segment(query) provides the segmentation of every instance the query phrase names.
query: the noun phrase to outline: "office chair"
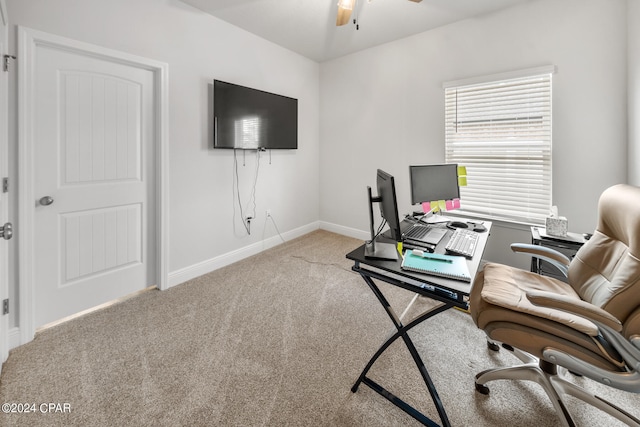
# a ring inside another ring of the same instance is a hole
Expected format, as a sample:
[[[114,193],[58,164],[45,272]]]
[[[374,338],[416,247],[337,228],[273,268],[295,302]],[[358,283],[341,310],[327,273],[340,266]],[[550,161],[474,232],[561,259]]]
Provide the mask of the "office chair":
[[[640,188],[622,184],[604,190],[598,204],[598,225],[592,237],[580,249],[571,261],[560,252],[534,245],[514,244],[511,249],[547,260],[566,274],[568,283],[505,265],[488,263],[476,277],[470,295],[470,310],[474,323],[487,334],[489,347],[498,350],[497,342],[525,363],[518,366],[490,369],[476,375],[476,391],[488,395],[487,382],[499,379],[516,379],[533,381],[543,386],[564,426],[575,426],[563,400],[563,395],[571,395],[632,426],[640,426],[639,419],[558,375],[558,367],[618,389],[640,394]]]

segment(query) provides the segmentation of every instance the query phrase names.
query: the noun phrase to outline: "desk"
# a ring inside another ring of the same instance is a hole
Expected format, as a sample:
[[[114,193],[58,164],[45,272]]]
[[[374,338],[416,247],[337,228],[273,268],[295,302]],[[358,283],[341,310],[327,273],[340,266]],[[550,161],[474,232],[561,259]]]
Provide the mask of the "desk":
[[[355,393],[362,382],[423,424],[429,426],[439,426],[435,422],[367,376],[368,371],[389,346],[399,338],[403,340],[421,374],[440,417],[443,426],[451,426],[435,386],[416,348],[408,334],[409,330],[426,320],[453,307],[468,309],[468,298],[471,288],[470,283],[401,270],[401,260],[395,261],[364,258],[364,244],[345,256],[354,262],[352,270],[360,274],[385,310],[396,330],[374,354],[351,389]],[[405,324],[395,312],[373,279],[382,281],[443,303],[424,312]],[[488,232],[480,233],[476,250],[473,258],[467,262],[472,279],[477,273],[490,232],[491,222],[484,222]],[[444,253],[444,248],[450,236],[450,230],[436,248],[435,253]]]

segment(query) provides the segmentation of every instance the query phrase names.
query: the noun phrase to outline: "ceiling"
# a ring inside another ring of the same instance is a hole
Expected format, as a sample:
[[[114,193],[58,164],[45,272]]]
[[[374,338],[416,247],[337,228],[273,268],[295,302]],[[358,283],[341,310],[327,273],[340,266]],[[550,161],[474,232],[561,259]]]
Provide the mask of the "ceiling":
[[[358,17],[359,30],[352,23],[336,28],[337,0],[181,0],[184,2],[245,30],[316,61],[321,62],[469,18],[503,9],[533,0],[424,0],[420,3],[404,0],[358,0],[351,17]]]

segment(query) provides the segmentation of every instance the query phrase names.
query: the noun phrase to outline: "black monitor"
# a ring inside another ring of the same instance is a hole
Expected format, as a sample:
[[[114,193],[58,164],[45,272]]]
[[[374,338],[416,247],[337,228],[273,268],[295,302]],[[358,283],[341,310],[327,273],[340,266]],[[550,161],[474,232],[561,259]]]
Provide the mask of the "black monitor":
[[[458,164],[435,164],[433,165],[428,165],[410,166],[411,204],[421,204],[421,203],[434,201],[460,199],[460,194],[457,170]]]
[[[389,259],[398,260],[397,244],[376,242],[377,234],[374,228],[373,203],[379,203],[381,216],[386,222],[390,229],[391,238],[397,242],[401,241],[402,236],[398,212],[394,178],[393,176],[379,169],[377,171],[376,185],[378,194],[377,197],[373,197],[371,187],[367,187],[368,192],[371,236],[371,241],[365,245],[365,256],[371,258]]]

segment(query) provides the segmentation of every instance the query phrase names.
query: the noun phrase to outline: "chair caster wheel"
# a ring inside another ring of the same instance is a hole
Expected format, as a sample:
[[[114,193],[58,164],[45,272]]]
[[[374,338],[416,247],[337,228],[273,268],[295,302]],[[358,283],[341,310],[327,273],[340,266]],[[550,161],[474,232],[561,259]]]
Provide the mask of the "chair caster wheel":
[[[493,342],[489,341],[487,341],[487,346],[490,350],[495,351],[499,351],[500,347],[499,345]]]
[[[490,389],[486,386],[482,384],[475,383],[475,387],[476,391],[484,395],[488,395],[490,393]]]

